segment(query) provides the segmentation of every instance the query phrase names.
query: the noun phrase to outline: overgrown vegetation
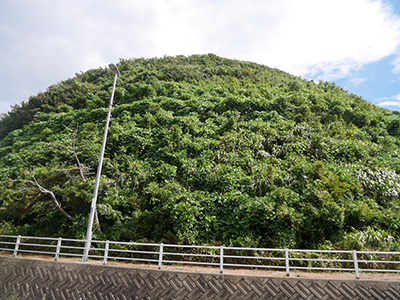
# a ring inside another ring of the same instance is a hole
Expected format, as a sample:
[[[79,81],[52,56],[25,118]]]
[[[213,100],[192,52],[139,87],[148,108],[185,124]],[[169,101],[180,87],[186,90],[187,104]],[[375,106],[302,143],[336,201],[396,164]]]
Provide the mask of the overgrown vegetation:
[[[329,82],[314,83],[271,68],[251,63],[224,59],[211,54],[147,59],[121,60],[119,64],[121,75],[118,80],[105,158],[98,206],[99,228],[94,237],[98,239],[208,244],[267,247],[368,249],[399,250],[400,222],[400,169],[399,148],[400,118],[388,110],[379,108]],[[103,131],[113,80],[112,73],[104,68],[86,72],[53,86],[15,107],[0,120],[0,233],[84,238]],[[70,218],[60,212],[54,198]],[[53,194],[43,192],[39,186]]]

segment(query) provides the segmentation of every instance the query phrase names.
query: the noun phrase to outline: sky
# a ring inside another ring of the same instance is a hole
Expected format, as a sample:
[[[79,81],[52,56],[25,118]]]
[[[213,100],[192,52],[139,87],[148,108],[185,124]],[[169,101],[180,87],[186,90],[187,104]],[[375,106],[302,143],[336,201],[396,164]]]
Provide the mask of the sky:
[[[400,111],[400,0],[195,0],[2,0],[0,14],[0,115],[9,112],[12,106],[29,100],[30,96],[43,92],[50,86],[72,77],[78,73],[116,63],[121,59],[142,58],[213,53],[223,57],[253,62],[276,68],[307,79],[330,81],[374,104],[386,108]]]

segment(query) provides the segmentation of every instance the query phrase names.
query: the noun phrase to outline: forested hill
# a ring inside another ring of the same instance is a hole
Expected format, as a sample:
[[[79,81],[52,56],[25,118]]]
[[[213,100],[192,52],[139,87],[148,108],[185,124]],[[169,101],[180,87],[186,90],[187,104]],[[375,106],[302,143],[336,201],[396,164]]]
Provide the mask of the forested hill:
[[[98,239],[254,246],[262,247],[323,248],[400,250],[400,157],[400,119],[390,111],[375,106],[329,82],[314,83],[274,69],[252,63],[226,59],[213,55],[195,55],[146,59],[121,60],[118,65],[121,74],[118,78],[97,209],[99,222],[94,237]],[[14,108],[0,120],[0,233],[84,238],[103,132],[114,76],[109,69],[96,69],[80,74],[51,87]]]

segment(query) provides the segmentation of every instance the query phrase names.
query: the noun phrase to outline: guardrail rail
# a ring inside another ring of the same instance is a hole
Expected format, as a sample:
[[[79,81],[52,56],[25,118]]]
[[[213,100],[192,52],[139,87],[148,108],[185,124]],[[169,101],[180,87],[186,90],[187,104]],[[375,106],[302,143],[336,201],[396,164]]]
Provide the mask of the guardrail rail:
[[[210,266],[217,267],[222,274],[225,268],[253,268],[284,271],[288,277],[291,270],[353,272],[358,280],[361,272],[373,272],[400,273],[400,252],[367,251],[321,250],[289,249],[256,248],[213,246],[185,245],[146,243],[123,242],[92,240],[88,258],[102,261],[105,266],[110,261],[125,261],[145,263],[158,265],[159,270],[166,264],[184,264]],[[82,259],[83,255],[85,240],[76,239],[24,236],[0,235],[0,252],[12,252],[14,257],[22,253],[26,253],[53,256],[56,261],[61,257],[72,257]]]

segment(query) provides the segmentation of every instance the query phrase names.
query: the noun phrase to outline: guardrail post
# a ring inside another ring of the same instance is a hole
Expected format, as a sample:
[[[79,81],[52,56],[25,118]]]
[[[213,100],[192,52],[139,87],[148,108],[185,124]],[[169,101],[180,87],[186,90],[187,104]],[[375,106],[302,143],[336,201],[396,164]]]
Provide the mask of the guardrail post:
[[[224,252],[224,248],[222,245],[220,248],[220,273],[223,273],[223,263],[224,259],[223,258]]]
[[[57,261],[59,257],[61,247],[62,239],[63,238],[59,237],[57,242],[57,246],[55,256],[55,261]]]
[[[17,255],[17,253],[18,251],[21,238],[21,235],[18,235],[17,238],[14,250],[13,257],[16,257]]]
[[[106,265],[107,263],[108,254],[109,248],[109,240],[107,240],[105,244],[104,257],[103,261],[103,265]]]
[[[162,265],[163,253],[163,243],[161,243],[159,249],[159,256],[158,265],[158,269],[161,269]]]
[[[289,257],[289,251],[286,247],[285,250],[285,260],[286,272],[286,276],[290,276],[290,272]]]
[[[356,279],[359,279],[359,269],[358,265],[357,252],[356,250],[353,250],[353,254],[354,266],[355,271]]]

